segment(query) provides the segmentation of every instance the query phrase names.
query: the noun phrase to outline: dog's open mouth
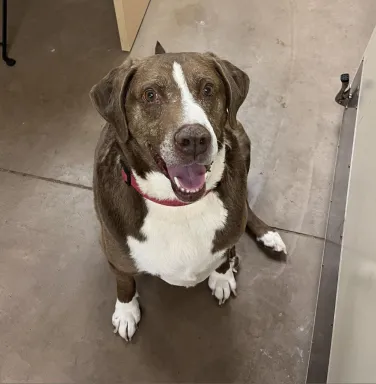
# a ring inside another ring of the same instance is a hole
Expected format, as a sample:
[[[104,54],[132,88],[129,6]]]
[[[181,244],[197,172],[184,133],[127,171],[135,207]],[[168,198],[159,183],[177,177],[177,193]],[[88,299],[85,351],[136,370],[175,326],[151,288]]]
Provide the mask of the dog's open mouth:
[[[204,165],[195,163],[188,165],[183,165],[167,166],[162,157],[154,152],[153,155],[155,161],[163,174],[170,180],[172,188],[178,199],[184,202],[193,202],[203,197],[206,191],[206,180],[207,174],[210,169],[210,165]]]
[[[175,193],[180,200],[190,202],[195,201],[201,197],[205,194],[206,186],[206,168],[204,165],[196,164],[191,165],[167,167],[169,178],[171,182],[172,187]]]

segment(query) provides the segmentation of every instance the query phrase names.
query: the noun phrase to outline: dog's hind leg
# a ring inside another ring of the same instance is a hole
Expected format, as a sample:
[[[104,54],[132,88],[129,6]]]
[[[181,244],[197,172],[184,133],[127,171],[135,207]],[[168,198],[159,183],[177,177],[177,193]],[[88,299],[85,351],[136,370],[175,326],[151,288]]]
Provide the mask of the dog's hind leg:
[[[247,228],[250,233],[263,248],[268,251],[267,254],[274,259],[285,260],[287,252],[286,247],[279,233],[262,221],[251,209],[247,202],[248,215],[247,224]]]

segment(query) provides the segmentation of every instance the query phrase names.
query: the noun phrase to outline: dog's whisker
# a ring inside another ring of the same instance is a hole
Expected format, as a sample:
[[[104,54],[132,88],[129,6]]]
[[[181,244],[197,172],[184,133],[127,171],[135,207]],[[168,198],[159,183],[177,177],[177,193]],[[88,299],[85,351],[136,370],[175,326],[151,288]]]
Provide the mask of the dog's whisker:
[[[225,139],[224,141],[217,140],[217,142],[221,144],[223,146],[228,147],[226,148],[232,149],[232,148],[229,142]]]

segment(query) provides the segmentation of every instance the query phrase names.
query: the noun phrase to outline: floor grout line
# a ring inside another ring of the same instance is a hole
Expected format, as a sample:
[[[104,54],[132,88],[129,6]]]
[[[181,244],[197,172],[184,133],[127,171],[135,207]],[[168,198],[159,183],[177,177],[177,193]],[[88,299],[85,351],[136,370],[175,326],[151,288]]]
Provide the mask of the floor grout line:
[[[13,170],[7,169],[0,167],[0,172],[7,173],[24,177],[28,177],[33,179],[42,180],[48,182],[69,186],[92,191],[92,187],[87,186],[80,184],[70,182],[62,181],[60,180],[47,177],[40,176],[28,173]]]
[[[282,232],[294,234],[316,239],[319,240],[328,240],[323,237],[309,234],[307,233],[290,230],[273,226],[272,227],[272,228],[278,231],[282,231]]]
[[[40,176],[33,174],[13,170],[0,167],[0,172],[7,173],[24,177],[28,177],[33,179],[40,180],[57,184],[74,187],[86,190],[92,191],[92,187],[87,186],[80,184],[69,182],[59,180],[47,177]],[[273,229],[284,232],[316,239],[321,240],[327,240],[323,237],[309,234],[302,232],[295,231],[277,227],[272,226]]]

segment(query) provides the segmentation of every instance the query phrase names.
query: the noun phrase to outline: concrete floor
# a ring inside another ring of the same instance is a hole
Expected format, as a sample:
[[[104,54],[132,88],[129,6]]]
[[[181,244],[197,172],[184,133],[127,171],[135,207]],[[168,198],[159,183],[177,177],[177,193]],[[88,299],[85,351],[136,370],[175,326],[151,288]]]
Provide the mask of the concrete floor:
[[[239,0],[235,3],[222,0],[152,0],[132,53],[136,56],[150,54],[158,38],[168,51],[210,50],[229,59],[247,71],[252,80],[251,92],[240,114],[253,142],[253,164],[249,180],[251,201],[256,212],[271,224],[282,229],[290,253],[287,265],[273,263],[245,236],[237,249],[243,258],[243,267],[239,279],[238,298],[219,309],[205,284],[189,290],[169,286],[155,278],[142,277],[139,284],[144,316],[135,340],[129,346],[112,333],[111,317],[115,298],[115,283],[100,250],[90,188],[93,152],[103,121],[89,104],[88,91],[97,80],[127,56],[120,51],[112,3],[104,0],[34,0],[13,0],[10,4],[10,32],[13,42],[11,54],[18,61],[14,68],[0,67],[0,382],[232,382],[294,384],[304,383],[308,363],[327,214],[342,110],[332,101],[339,87],[339,74],[356,68],[376,21],[376,1],[335,0],[275,1]]]

